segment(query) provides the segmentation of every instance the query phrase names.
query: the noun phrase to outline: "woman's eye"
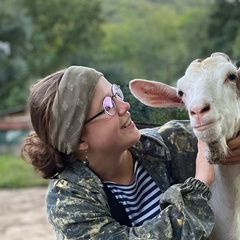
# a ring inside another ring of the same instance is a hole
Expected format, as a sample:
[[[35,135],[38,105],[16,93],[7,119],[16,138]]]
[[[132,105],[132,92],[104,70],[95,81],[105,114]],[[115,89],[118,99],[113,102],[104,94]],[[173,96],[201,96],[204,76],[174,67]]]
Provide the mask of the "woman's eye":
[[[105,110],[108,111],[113,107],[110,106],[105,106]]]
[[[184,91],[179,90],[178,93],[179,96],[182,97],[184,93],[182,92]]]

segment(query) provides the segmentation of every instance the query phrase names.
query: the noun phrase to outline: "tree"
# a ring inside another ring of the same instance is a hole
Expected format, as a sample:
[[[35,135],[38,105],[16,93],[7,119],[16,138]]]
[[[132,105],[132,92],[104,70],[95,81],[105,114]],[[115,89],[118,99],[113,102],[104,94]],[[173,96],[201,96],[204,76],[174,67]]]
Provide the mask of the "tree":
[[[0,109],[3,109],[24,104],[26,100],[26,93],[23,89],[28,87],[28,82],[24,81],[27,77],[28,68],[28,64],[26,60],[26,56],[30,46],[31,28],[31,23],[30,19],[26,15],[24,10],[20,5],[19,1],[15,0],[7,1],[9,0],[2,0],[0,10],[1,19],[0,30],[0,82],[1,86],[0,91],[0,97],[1,101],[0,105]]]
[[[111,0],[105,0],[103,9],[106,20],[103,27],[105,34],[102,44],[103,62],[111,66],[117,62],[119,67],[118,69],[122,69],[117,79],[122,79],[121,86],[127,86],[129,81],[133,78],[145,78],[163,82],[174,85],[179,77],[183,75],[186,67],[195,55],[198,59],[201,48],[198,41],[204,39],[207,31],[201,33],[198,31],[203,19],[206,19],[203,24],[205,26],[207,22],[206,16],[208,12],[206,7],[209,1],[203,1],[191,2],[191,7],[189,7],[189,1],[158,1],[143,0],[135,1],[119,0],[113,5]],[[187,118],[187,114],[172,114],[176,112],[171,110],[151,108],[143,105],[137,100],[124,88],[127,96],[126,99],[130,102],[132,116],[135,121],[144,121],[154,123],[162,123],[169,120],[169,115],[171,118],[178,117],[180,119]],[[196,43],[197,47],[193,44]]]
[[[240,2],[237,0],[216,0],[214,5],[212,6],[211,11],[210,18],[208,26],[208,30],[209,48],[213,52],[217,51],[224,52],[230,56],[230,57],[235,55],[234,50],[234,44],[236,40],[240,27],[239,23],[240,9]]]
[[[0,4],[0,13],[1,17],[0,22],[0,83],[5,88],[0,88],[0,94],[1,100],[0,109],[7,108],[26,103],[29,85],[31,81],[64,67],[75,64],[89,65],[92,60],[97,49],[102,36],[100,25],[102,21],[100,6],[100,0],[94,0],[90,1],[86,0],[54,0],[50,1],[38,0],[2,0]],[[6,51],[3,46],[9,46],[9,51]]]
[[[31,54],[29,56],[29,61],[31,68],[32,74],[37,75],[44,75],[61,67],[65,67],[71,64],[88,64],[93,53],[92,48],[97,48],[98,43],[102,37],[100,25],[102,21],[100,7],[100,0],[95,0],[91,1],[87,0],[53,0],[49,1],[39,0],[22,0],[27,10],[27,14],[32,20],[33,25],[32,48]]]
[[[158,79],[164,82],[174,81],[175,71],[174,63],[177,62],[181,55],[181,43],[177,40],[179,40],[178,22],[176,12],[171,8],[167,6],[163,7],[146,1],[142,4],[136,4],[134,12],[133,10],[133,3],[129,1],[129,6],[122,9],[118,8],[119,21],[115,20],[105,23],[103,27],[105,33],[105,37],[103,43],[103,51],[110,61],[116,60],[123,63],[124,68],[130,78],[136,77]],[[174,44],[178,42],[178,45]]]

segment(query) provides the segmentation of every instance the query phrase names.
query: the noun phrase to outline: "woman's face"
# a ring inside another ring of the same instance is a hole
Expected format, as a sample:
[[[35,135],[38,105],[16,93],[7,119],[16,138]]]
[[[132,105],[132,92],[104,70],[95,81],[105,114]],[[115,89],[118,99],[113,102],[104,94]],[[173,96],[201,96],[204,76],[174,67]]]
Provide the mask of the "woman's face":
[[[84,141],[86,141],[90,149],[94,151],[103,152],[110,154],[111,151],[120,152],[125,150],[138,141],[140,137],[140,132],[135,126],[131,119],[130,113],[128,111],[130,107],[129,103],[125,102],[118,97],[116,99],[114,96],[113,100],[116,104],[116,113],[112,116],[107,115],[109,114],[104,113],[100,115],[96,118],[85,125],[85,129],[84,134],[82,137]],[[100,77],[97,83],[92,102],[91,102],[89,111],[86,119],[90,118],[102,110],[103,110],[103,99],[107,96],[113,96],[112,89],[112,85],[104,77]]]

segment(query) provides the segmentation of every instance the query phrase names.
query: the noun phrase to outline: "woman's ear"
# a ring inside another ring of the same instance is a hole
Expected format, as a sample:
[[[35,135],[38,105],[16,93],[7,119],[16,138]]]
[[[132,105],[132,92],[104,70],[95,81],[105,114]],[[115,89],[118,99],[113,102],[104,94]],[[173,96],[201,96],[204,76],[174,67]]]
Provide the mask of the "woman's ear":
[[[87,150],[88,149],[88,145],[85,140],[80,139],[78,146],[78,149],[81,150]]]

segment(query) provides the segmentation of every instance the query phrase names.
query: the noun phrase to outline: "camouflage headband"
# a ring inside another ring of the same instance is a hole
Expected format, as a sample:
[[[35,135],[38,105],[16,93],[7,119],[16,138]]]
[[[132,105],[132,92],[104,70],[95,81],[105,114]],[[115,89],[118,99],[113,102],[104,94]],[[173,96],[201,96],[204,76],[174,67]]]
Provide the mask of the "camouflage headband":
[[[98,80],[103,74],[99,72],[94,69],[80,66],[70,66],[65,72],[61,80],[56,94],[54,100],[52,107],[52,112],[50,120],[49,132],[50,142],[52,146],[60,152],[67,154],[71,154],[75,151],[78,144],[84,123],[85,118],[90,104],[92,99],[96,84]]]

